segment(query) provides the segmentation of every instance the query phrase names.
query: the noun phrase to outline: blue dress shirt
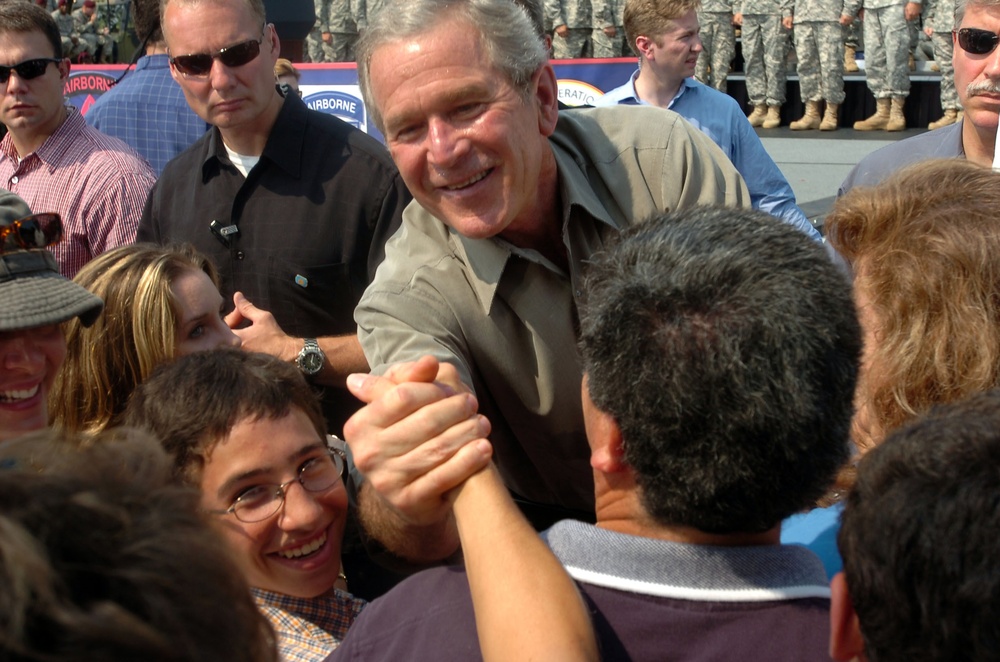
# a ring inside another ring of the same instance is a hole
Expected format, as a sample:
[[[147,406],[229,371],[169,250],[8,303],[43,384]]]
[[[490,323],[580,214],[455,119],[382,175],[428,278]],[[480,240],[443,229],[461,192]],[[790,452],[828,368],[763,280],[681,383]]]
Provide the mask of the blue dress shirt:
[[[817,241],[821,241],[821,236],[796,204],[793,191],[787,181],[765,149],[734,98],[686,77],[667,108],[677,113],[709,137],[719,146],[743,177],[749,191],[753,208],[769,213],[798,228]],[[651,105],[637,97],[634,85],[638,73],[638,69],[623,86],[612,89],[595,102],[598,107],[618,104],[635,105]]]
[[[134,70],[129,72],[118,84],[98,98],[85,115],[87,123],[101,132],[118,138],[131,146],[145,158],[159,176],[168,161],[192,144],[205,133],[210,126],[190,109],[180,87],[170,75],[168,55],[163,54],[140,57]]]

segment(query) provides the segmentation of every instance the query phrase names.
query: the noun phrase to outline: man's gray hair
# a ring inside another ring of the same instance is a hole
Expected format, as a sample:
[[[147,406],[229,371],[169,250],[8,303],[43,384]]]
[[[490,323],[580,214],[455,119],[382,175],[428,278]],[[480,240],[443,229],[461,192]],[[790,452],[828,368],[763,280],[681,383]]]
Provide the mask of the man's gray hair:
[[[968,6],[973,5],[986,8],[989,7],[996,7],[1000,6],[1000,0],[957,0],[955,11],[955,23],[954,28],[957,29],[961,24]]]
[[[380,47],[429,32],[448,20],[463,20],[476,30],[490,64],[502,73],[517,91],[525,96],[529,93],[532,76],[548,59],[544,46],[525,10],[510,0],[394,0],[384,7],[371,21],[357,47],[357,63],[360,88],[369,113],[376,127],[384,132],[383,118],[375,103],[371,85],[370,70],[372,56]]]

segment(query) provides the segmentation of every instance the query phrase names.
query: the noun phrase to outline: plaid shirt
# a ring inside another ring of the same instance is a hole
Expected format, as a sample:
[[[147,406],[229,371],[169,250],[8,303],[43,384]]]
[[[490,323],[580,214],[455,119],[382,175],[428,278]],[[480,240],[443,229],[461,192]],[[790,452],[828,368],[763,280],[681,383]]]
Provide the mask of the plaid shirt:
[[[259,608],[269,620],[277,636],[281,662],[318,662],[323,660],[338,646],[356,617],[367,604],[364,600],[356,598],[347,593],[334,589],[323,595],[310,599],[293,597],[251,587],[251,592]]]
[[[56,212],[63,216],[64,240],[51,248],[65,277],[72,278],[87,261],[106,250],[133,243],[146,198],[156,178],[150,166],[127,145],[88,126],[76,109],[71,107],[67,119],[37,150],[19,162],[10,134],[0,140],[0,186],[18,194],[35,213]]]

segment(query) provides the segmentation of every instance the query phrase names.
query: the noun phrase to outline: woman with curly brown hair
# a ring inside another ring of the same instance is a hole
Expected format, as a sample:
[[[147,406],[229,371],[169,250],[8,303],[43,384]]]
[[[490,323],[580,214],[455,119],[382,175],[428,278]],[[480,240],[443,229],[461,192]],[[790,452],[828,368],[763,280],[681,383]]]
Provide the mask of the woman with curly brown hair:
[[[889,433],[938,404],[953,402],[1000,385],[1000,174],[962,159],[926,161],[905,169],[875,187],[854,189],[839,200],[826,220],[827,241],[846,261],[854,275],[854,294],[865,342],[855,399],[852,439],[860,455],[881,443]],[[791,517],[783,525],[782,542],[805,544],[822,557],[831,576],[841,565],[834,538],[839,524],[840,503]],[[823,503],[835,502],[854,485],[854,463],[841,470],[834,495]]]
[[[936,404],[951,402],[1000,385],[1000,221],[1000,175],[964,160],[928,161],[904,170],[875,188],[853,190],[840,200],[827,220],[827,240],[851,266],[855,277],[855,298],[866,339],[852,437],[862,453],[881,442],[888,433]]]

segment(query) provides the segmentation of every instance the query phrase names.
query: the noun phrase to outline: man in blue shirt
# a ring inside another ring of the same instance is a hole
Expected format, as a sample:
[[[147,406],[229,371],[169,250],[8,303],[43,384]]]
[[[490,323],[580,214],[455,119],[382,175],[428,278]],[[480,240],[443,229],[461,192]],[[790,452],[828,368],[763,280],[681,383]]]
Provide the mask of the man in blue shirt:
[[[131,0],[137,35],[146,43],[146,54],[137,61],[134,72],[130,72],[113,88],[98,98],[85,117],[88,124],[104,133],[118,138],[136,149],[150,164],[159,176],[167,163],[203,135],[209,127],[189,106],[180,87],[170,75],[169,58],[160,25],[158,0]]]
[[[693,75],[701,47],[697,14],[698,0],[626,0],[624,15],[626,38],[639,54],[639,68],[625,84],[608,92],[595,103],[599,106],[625,104],[658,106],[678,113],[713,140],[724,152],[746,181],[753,207],[778,217],[818,240],[820,235],[797,206],[791,187],[765,149],[735,100],[694,80]]]

